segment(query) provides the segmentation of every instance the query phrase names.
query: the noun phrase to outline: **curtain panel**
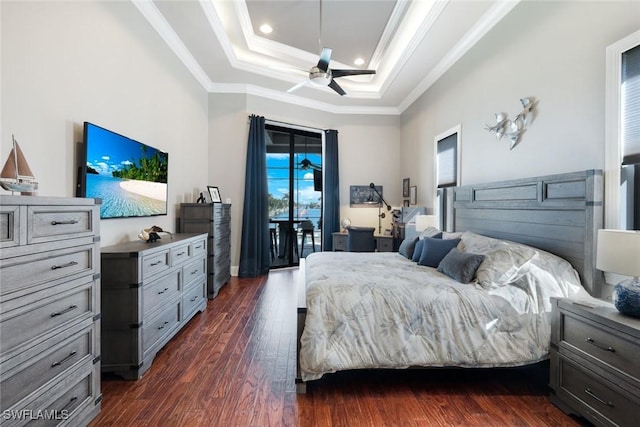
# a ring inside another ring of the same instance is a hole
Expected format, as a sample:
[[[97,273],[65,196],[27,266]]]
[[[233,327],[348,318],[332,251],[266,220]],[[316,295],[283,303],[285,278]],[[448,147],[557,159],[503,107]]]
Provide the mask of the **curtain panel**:
[[[325,182],[323,194],[324,202],[324,209],[322,226],[323,246],[323,250],[328,251],[333,251],[333,242],[332,233],[340,230],[340,202],[338,156],[338,130],[325,130],[325,155],[324,166]]]
[[[268,207],[268,187],[266,157],[265,122],[265,117],[251,115],[246,158],[244,204],[242,222],[242,229],[241,246],[238,277],[255,277],[268,273],[271,262]]]

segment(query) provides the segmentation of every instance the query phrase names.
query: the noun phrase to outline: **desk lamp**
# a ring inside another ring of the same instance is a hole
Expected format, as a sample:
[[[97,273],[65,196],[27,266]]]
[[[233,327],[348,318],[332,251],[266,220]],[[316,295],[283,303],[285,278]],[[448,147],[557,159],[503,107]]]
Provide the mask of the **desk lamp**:
[[[613,299],[616,309],[624,314],[635,317],[640,317],[640,231],[626,230],[598,229],[596,268],[603,271],[611,272],[633,277],[622,281],[614,286]]]
[[[377,195],[379,200],[378,203],[378,210],[379,208],[378,219],[379,224],[378,229],[378,234],[381,234],[381,219],[386,217],[386,214],[383,212],[381,212],[382,206],[382,204],[386,205],[387,212],[388,210],[389,212],[392,208],[384,199],[380,193],[376,188],[374,183],[373,182],[369,184],[369,186]]]

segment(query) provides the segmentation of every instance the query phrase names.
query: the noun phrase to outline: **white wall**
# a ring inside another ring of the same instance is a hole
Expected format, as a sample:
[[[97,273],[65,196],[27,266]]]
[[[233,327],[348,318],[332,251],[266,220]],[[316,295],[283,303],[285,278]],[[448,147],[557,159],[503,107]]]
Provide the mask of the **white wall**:
[[[245,172],[246,149],[249,126],[248,115],[254,114],[263,116],[267,119],[313,128],[338,130],[340,184],[341,218],[349,217],[354,225],[378,226],[377,208],[349,208],[349,185],[367,185],[371,182],[382,185],[385,199],[393,205],[401,204],[401,181],[399,169],[400,116],[358,116],[333,114],[295,106],[251,95],[211,94],[209,98],[209,139],[210,143],[209,162],[209,183],[220,187],[223,199],[232,198],[232,266],[238,266],[239,260]],[[390,216],[384,219],[383,226],[390,227]]]
[[[1,120],[0,133],[3,162],[11,146],[11,134],[15,134],[40,185],[38,196],[74,196],[76,143],[82,140],[83,121],[89,121],[168,152],[169,156],[169,215],[139,219],[114,219],[101,221],[101,238],[103,246],[134,239],[140,229],[154,224],[175,232],[176,209],[180,202],[191,201],[202,183],[206,185],[208,176],[208,147],[207,94],[130,2],[4,2],[0,3],[1,27]]]
[[[410,171],[412,182],[418,182],[418,200],[433,199],[433,137],[459,123],[462,127],[462,184],[486,182],[604,167],[605,48],[611,43],[638,29],[640,22],[640,7],[637,2],[599,2],[569,1],[540,2],[524,1],[517,6],[402,115],[401,169]],[[494,112],[506,112],[511,118],[522,109],[518,98],[533,96],[538,99],[537,117],[523,136],[520,144],[510,151],[508,140],[496,141],[496,137],[484,129],[486,123],[495,123]]]

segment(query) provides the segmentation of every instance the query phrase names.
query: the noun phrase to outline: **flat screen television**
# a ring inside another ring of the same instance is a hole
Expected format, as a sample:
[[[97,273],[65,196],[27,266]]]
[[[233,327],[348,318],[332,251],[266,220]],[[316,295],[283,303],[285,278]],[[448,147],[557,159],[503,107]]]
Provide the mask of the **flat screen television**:
[[[167,215],[168,173],[168,153],[162,151],[91,123],[84,122],[83,160],[79,170],[76,196],[102,199],[100,217],[105,219],[110,218],[141,217],[163,215]]]

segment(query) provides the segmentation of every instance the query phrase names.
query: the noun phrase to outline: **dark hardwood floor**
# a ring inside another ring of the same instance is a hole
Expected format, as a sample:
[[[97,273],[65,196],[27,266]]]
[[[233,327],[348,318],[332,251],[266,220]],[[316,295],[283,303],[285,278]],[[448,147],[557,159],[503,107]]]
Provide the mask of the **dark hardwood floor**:
[[[363,371],[333,374],[309,385],[307,395],[295,395],[295,373],[296,301],[294,291],[295,270],[280,270],[258,279],[232,279],[214,300],[209,301],[206,311],[198,315],[158,354],[150,370],[139,381],[127,381],[105,376],[102,383],[102,411],[90,426],[402,426],[580,426],[589,424],[566,415],[548,401],[547,369],[478,370],[446,369],[437,370]]]

